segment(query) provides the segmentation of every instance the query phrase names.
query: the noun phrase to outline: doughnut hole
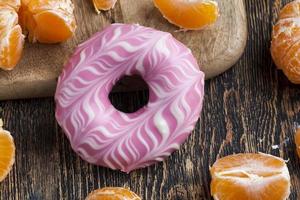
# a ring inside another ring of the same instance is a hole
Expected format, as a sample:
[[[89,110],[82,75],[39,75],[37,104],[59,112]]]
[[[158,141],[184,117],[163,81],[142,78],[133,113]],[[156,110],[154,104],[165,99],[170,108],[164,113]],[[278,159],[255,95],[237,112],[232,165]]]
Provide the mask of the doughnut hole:
[[[126,113],[133,113],[137,111],[147,105],[149,100],[149,89],[148,85],[142,77],[138,75],[134,75],[130,76],[123,76],[113,87],[110,93],[109,92],[109,97],[110,101],[115,108],[120,111]]]

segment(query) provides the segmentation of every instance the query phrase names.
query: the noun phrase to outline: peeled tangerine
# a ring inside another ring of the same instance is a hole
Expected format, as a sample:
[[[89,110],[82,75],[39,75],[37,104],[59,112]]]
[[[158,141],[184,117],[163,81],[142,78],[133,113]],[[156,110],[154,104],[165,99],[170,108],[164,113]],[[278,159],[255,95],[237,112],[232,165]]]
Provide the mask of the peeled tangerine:
[[[154,0],[155,5],[169,22],[182,28],[188,30],[195,30],[202,29],[206,27],[215,23],[219,15],[219,11],[217,2],[210,0]]]
[[[0,182],[3,181],[10,171],[14,163],[15,159],[15,147],[13,139],[9,132],[2,129],[2,121],[0,118]]]
[[[8,0],[4,2],[6,3],[0,2],[0,68],[7,70],[10,70],[14,68],[20,59],[22,54],[24,41],[24,36],[21,28],[18,24],[18,15],[17,13],[20,6],[20,2],[18,1]]]
[[[300,156],[300,128],[298,128],[296,132],[295,139],[296,148],[299,158]]]
[[[300,84],[300,17],[300,0],[296,0],[286,5],[281,11],[279,15],[279,19],[273,28],[271,48],[271,53],[274,61],[277,67],[284,72],[284,73],[292,83]]]
[[[117,1],[118,0],[93,0],[93,3],[95,8],[98,13],[101,11],[99,10],[106,10],[104,11],[112,9],[115,5]]]
[[[115,187],[106,187],[108,188],[99,189],[94,191],[90,193],[86,199],[87,200],[141,200],[141,198],[137,195],[131,191],[127,189],[123,188]]]
[[[241,154],[231,155],[217,160],[210,170],[212,178],[211,187],[211,193],[215,200],[240,200],[244,199],[251,200],[283,200],[287,199],[290,193],[290,177],[288,169],[284,160],[280,158],[271,155],[259,153],[259,154],[250,154]]]
[[[28,35],[29,41],[33,42],[37,41],[43,43],[57,43],[65,41],[69,38],[74,34],[76,28],[76,24],[75,19],[73,12],[74,10],[74,6],[71,0],[22,0],[22,5],[19,13],[20,17],[20,23],[23,29]]]

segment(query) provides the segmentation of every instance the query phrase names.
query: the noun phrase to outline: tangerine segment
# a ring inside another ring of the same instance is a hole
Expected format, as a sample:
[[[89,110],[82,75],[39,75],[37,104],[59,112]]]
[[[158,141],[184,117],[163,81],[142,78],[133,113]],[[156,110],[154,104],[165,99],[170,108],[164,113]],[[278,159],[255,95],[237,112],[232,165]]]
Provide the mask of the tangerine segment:
[[[127,189],[118,187],[106,187],[108,188],[99,189],[94,191],[90,193],[86,199],[87,200],[141,200],[141,198],[137,195],[131,191]]]
[[[284,160],[274,156],[266,154],[237,154],[222,158],[216,161],[210,170],[212,178],[211,187],[211,193],[215,200],[235,200],[239,199],[256,200],[282,200],[287,199],[290,193],[290,177],[288,169]]]
[[[16,23],[18,23],[18,16],[14,9],[10,7],[3,7],[1,8],[0,9],[0,68],[7,70],[11,70],[12,69],[16,66],[20,59],[22,54],[24,42],[24,35],[22,34],[22,30],[20,26]]]
[[[154,0],[155,5],[169,22],[178,26],[181,28],[193,30],[202,29],[206,27],[215,23],[219,15],[219,11],[217,2],[210,0]]]
[[[118,0],[93,0],[93,3],[95,8],[98,14],[100,11],[101,10],[106,10],[104,11],[112,9],[115,5],[117,1]]]
[[[299,158],[300,156],[300,128],[298,128],[295,135],[295,140],[296,148]]]
[[[13,139],[9,132],[2,129],[0,131],[0,182],[3,181],[10,171],[15,160],[15,147]]]
[[[9,7],[1,7],[0,5],[0,39],[4,38],[7,34],[7,32],[13,28],[18,22],[18,16],[16,12],[13,8]]]
[[[22,27],[28,35],[29,41],[34,42],[38,41],[44,43],[57,43],[65,41],[73,35],[75,31],[76,27],[76,23],[75,18],[73,13],[74,7],[71,0],[23,0],[21,8],[19,13],[20,17],[20,23]]]
[[[3,38],[1,42],[0,57],[0,68],[8,70],[11,70],[16,66],[20,59],[23,51],[24,40],[24,36],[22,35],[22,31],[21,26],[17,25],[8,33],[7,37]]]
[[[52,11],[44,11],[34,16],[35,21],[37,25],[35,30],[35,34],[36,38],[39,42],[46,43],[55,43],[63,41],[65,41],[73,35],[73,31],[70,27],[66,22],[62,15],[59,15],[62,13],[56,13]],[[58,31],[52,27],[59,27],[59,31]],[[51,24],[51,26],[48,25]]]

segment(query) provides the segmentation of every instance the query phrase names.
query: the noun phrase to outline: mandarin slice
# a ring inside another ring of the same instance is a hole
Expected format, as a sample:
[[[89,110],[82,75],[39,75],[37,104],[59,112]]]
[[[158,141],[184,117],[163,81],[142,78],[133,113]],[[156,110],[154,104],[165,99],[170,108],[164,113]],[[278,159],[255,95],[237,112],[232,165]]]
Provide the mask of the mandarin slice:
[[[141,198],[137,195],[131,191],[127,189],[118,187],[108,187],[100,189],[94,191],[90,193],[86,199],[87,200],[141,200]]]
[[[284,73],[292,83],[300,84],[300,60],[299,62],[300,56],[300,25],[299,21],[300,13],[300,1],[298,0],[290,3],[285,6],[280,12],[278,21],[273,28],[272,36],[271,49],[271,54],[275,64],[279,68],[277,69],[283,70]]]
[[[15,9],[9,6],[6,7],[4,7],[6,6],[0,7],[0,68],[7,70],[10,70],[14,68],[19,61],[21,57],[23,49],[24,41],[24,36],[22,33],[21,27],[17,24],[18,22],[18,16]]]
[[[0,182],[4,180],[5,178],[9,173],[14,163],[15,159],[15,148],[14,141],[12,137],[9,132],[2,129],[2,122],[0,118]]]
[[[93,4],[97,13],[100,13],[100,10],[102,10],[106,11],[112,9],[115,5],[117,1],[118,0],[93,0]]]
[[[18,16],[14,8],[4,6],[0,6],[0,39],[4,38],[7,34],[7,32],[11,30],[13,27],[17,25],[18,21]]]
[[[210,170],[212,178],[211,187],[211,193],[215,200],[240,200],[244,199],[251,200],[283,200],[287,199],[290,193],[290,177],[288,169],[284,160],[280,158],[271,155],[259,153],[259,154],[249,153],[247,154],[239,154],[227,156],[216,161]]]
[[[20,19],[20,23],[24,31],[28,34],[28,38],[30,42],[53,43],[57,43],[65,41],[73,36],[76,28],[76,24],[75,17],[73,13],[74,9],[74,6],[71,0],[22,0],[22,4],[19,13]]]
[[[197,30],[202,29],[206,27],[215,23],[219,15],[219,11],[217,2],[210,0],[154,0],[155,5],[169,22],[182,28],[188,30]]]
[[[4,37],[1,42],[0,57],[0,68],[7,70],[11,70],[16,66],[20,59],[23,51],[24,37],[22,34],[21,26],[17,25],[8,33],[7,37]]]
[[[299,158],[300,156],[300,128],[298,128],[295,135],[295,140],[296,148]]]

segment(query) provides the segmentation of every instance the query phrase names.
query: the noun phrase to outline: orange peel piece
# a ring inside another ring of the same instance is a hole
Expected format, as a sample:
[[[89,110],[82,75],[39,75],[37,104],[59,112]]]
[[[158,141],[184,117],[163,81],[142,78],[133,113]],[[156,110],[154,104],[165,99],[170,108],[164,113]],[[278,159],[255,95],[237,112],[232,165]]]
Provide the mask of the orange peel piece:
[[[169,22],[181,28],[188,30],[197,30],[205,28],[215,23],[219,15],[219,11],[217,2],[210,0],[154,0],[155,5]]]
[[[256,200],[283,200],[287,199],[290,193],[290,177],[288,169],[284,160],[280,158],[271,155],[259,153],[259,154],[249,153],[247,154],[239,154],[227,156],[216,161],[210,170],[212,178],[211,187],[211,193],[215,200],[235,200],[239,199]]]
[[[86,199],[87,200],[141,200],[141,199],[138,195],[127,189],[118,187],[107,187],[105,188],[99,189],[94,191],[90,193]]]
[[[102,10],[106,11],[112,9],[115,5],[117,1],[118,0],[93,0],[93,4],[97,13],[100,13],[100,10]]]
[[[300,127],[299,127],[296,132],[295,137],[296,150],[298,154],[298,155],[300,159]]]

